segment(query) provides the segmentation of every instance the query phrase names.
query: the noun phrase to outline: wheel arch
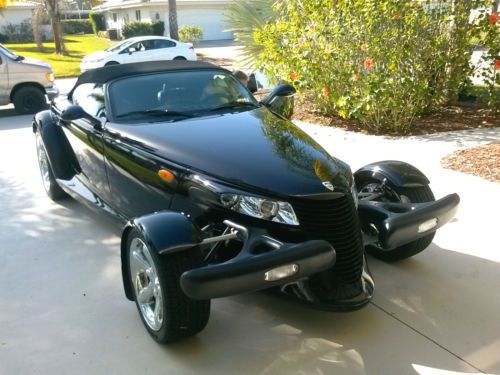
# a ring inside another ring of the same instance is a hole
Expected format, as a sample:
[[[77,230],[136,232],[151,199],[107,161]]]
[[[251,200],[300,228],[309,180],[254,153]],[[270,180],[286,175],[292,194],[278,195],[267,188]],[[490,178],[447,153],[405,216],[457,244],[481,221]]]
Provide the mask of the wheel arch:
[[[394,186],[403,187],[408,187],[425,186],[429,185],[430,181],[422,172],[412,165],[408,163],[400,161],[389,160],[387,161],[382,161],[369,164],[359,169],[354,173],[354,177],[357,184],[362,178],[374,178],[381,181],[385,179]]]
[[[150,214],[130,220],[126,225],[122,232],[120,249],[122,277],[123,284],[126,297],[130,300],[134,300],[132,285],[128,264],[128,251],[127,246],[130,234],[134,230],[141,234],[150,249],[160,255],[164,255],[184,251],[188,251],[200,243],[202,238],[200,229],[185,215],[181,213],[172,211],[162,211],[156,213]]]
[[[67,180],[71,179],[79,170],[79,166],[75,155],[64,133],[58,124],[54,114],[49,109],[36,114],[33,120],[32,127],[34,133],[39,132],[43,142],[51,168],[54,174],[55,178]]]
[[[33,87],[38,89],[41,90],[44,95],[46,94],[45,88],[39,83],[37,82],[23,82],[17,84],[12,88],[9,99],[12,102],[17,92],[20,89],[24,87]]]

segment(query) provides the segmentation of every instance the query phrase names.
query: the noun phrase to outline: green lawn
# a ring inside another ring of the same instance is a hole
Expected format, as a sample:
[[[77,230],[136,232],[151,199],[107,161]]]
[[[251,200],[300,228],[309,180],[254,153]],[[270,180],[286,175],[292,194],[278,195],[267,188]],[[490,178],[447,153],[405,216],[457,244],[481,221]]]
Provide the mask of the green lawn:
[[[47,62],[51,64],[57,78],[77,76],[80,74],[80,62],[83,57],[95,51],[106,49],[113,43],[105,39],[96,37],[94,34],[89,35],[69,35],[64,37],[68,55],[64,56],[58,55],[54,53],[54,43],[44,43],[44,52],[38,51],[34,43],[24,44],[4,44],[18,55],[36,58]]]

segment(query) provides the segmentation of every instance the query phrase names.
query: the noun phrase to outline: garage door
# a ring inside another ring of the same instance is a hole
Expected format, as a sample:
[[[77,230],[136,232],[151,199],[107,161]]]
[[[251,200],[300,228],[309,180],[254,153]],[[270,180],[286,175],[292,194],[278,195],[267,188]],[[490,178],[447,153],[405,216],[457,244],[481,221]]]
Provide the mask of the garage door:
[[[226,27],[224,24],[224,8],[216,9],[208,9],[204,8],[198,9],[183,9],[179,7],[178,12],[178,22],[179,26],[186,25],[196,25],[202,28],[203,32],[203,40],[213,40],[232,39],[232,33],[221,31]]]

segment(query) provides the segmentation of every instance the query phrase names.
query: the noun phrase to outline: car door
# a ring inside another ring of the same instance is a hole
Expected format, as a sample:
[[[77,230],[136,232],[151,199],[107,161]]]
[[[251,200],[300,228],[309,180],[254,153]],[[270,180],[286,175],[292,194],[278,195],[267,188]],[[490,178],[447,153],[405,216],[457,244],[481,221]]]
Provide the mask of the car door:
[[[10,92],[9,87],[9,83],[8,66],[6,57],[4,57],[0,52],[0,105],[8,104],[9,100],[9,96]]]
[[[109,188],[104,161],[103,132],[102,127],[93,125],[88,119],[82,118],[77,120],[67,121],[61,121],[64,132],[74,152],[80,167],[81,171],[78,176],[80,181],[95,194],[105,201],[109,199]],[[72,103],[80,106],[90,115],[96,118],[105,119],[106,114],[105,110],[104,89],[102,85],[97,85],[93,83],[86,83],[78,86],[74,91],[71,99]]]
[[[121,52],[122,58],[123,63],[135,63],[140,62],[151,61],[152,57],[154,53],[152,40],[143,40],[133,44],[123,51]]]
[[[151,56],[152,59],[157,61],[170,60],[174,59],[176,56],[181,55],[176,47],[176,43],[172,41],[164,39],[156,39],[152,41],[154,50]]]

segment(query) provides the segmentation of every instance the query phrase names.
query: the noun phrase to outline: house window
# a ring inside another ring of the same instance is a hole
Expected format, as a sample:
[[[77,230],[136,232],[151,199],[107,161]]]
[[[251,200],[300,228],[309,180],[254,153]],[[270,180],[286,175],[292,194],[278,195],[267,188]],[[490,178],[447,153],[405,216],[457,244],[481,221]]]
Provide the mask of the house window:
[[[140,10],[136,10],[135,13],[136,19],[137,21],[141,21],[141,12]]]
[[[117,14],[115,13],[113,13],[113,21],[116,22],[117,22]]]

